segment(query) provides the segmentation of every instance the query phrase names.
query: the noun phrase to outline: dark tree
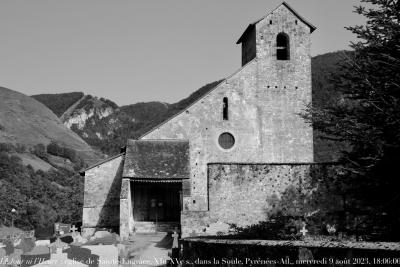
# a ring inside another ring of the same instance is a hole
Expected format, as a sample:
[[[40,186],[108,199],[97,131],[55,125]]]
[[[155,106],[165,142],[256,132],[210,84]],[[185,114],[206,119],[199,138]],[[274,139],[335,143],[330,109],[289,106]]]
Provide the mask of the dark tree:
[[[393,238],[399,239],[400,235],[393,225],[399,225],[400,211],[400,199],[398,167],[400,163],[400,46],[400,7],[397,0],[361,0],[371,8],[363,6],[357,7],[355,12],[367,18],[366,25],[346,28],[356,35],[359,41],[351,44],[355,53],[347,54],[347,58],[341,65],[341,70],[335,77],[335,89],[343,95],[341,101],[323,108],[310,108],[307,113],[306,118],[313,123],[314,128],[324,134],[324,138],[331,139],[347,143],[349,149],[342,154],[343,169],[342,189],[346,197],[345,205],[354,214],[363,214],[373,224],[378,222],[377,217],[384,218],[386,231]]]

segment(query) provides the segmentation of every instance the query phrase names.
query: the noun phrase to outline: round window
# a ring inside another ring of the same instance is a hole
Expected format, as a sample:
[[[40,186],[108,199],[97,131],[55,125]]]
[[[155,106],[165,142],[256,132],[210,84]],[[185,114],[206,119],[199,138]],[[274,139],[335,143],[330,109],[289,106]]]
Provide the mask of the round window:
[[[235,143],[235,139],[233,135],[229,133],[225,132],[226,133],[223,133],[219,136],[218,141],[220,146],[225,149],[229,149],[233,147]]]

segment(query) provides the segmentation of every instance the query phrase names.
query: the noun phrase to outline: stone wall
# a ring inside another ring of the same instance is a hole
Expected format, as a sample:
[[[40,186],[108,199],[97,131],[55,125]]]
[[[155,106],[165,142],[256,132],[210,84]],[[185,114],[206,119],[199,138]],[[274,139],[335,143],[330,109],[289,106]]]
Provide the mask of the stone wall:
[[[233,240],[201,238],[188,238],[183,240],[183,249],[182,266],[279,266],[283,265],[306,266],[350,266],[362,264],[369,265],[378,264],[376,265],[394,266],[399,263],[400,251],[400,247],[398,243],[392,242],[343,242],[311,241],[293,241],[287,240],[283,241],[261,240]]]
[[[246,33],[243,37],[242,46],[242,66],[246,65],[247,63],[256,57],[256,37],[255,28],[254,26],[250,26]]]
[[[119,231],[121,239],[125,240],[129,238],[129,234],[133,232],[134,223],[133,218],[133,204],[131,196],[131,183],[130,179],[123,179],[122,181],[120,197],[120,222],[119,220],[120,226]]]
[[[95,229],[103,227],[118,230],[119,226],[121,180],[124,155],[120,155],[84,172],[85,173],[83,215],[83,234],[89,236],[94,233]]]
[[[296,207],[295,201],[300,202],[303,200],[298,197],[311,195],[316,184],[312,182],[312,175],[317,173],[320,177],[324,177],[327,169],[331,165],[303,164],[252,164],[212,163],[208,165],[208,179],[209,203],[208,210],[203,212],[195,211],[184,211],[182,214],[182,236],[211,235],[228,230],[228,226],[234,224],[240,227],[250,226],[266,220],[278,210],[292,214],[298,212],[301,216],[304,209]],[[307,208],[311,209],[315,206],[306,204]]]
[[[249,62],[238,71],[221,83],[213,90],[185,110],[142,137],[144,139],[184,139],[190,141],[190,195],[184,197],[184,208],[188,211],[208,211],[207,164],[212,162],[279,163],[313,162],[313,138],[312,129],[299,115],[311,101],[311,70],[310,47],[310,29],[285,7],[282,6],[256,24],[256,39],[257,53],[256,58]],[[276,61],[276,37],[278,33],[283,31],[289,35],[291,47],[291,61]],[[231,133],[235,139],[235,145],[230,149],[222,149],[218,143],[218,137],[225,132]],[[222,111],[224,97],[228,97],[229,105],[229,120],[223,120]],[[269,26],[269,20],[273,21],[272,27]]]

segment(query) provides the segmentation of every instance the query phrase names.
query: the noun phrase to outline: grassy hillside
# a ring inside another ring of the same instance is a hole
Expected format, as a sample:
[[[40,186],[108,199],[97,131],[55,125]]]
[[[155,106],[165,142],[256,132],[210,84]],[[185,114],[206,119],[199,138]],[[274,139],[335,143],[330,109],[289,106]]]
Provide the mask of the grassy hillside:
[[[81,92],[71,92],[73,93],[53,94],[45,94],[33,95],[32,97],[46,106],[55,114],[59,117],[71,106],[85,95]]]
[[[56,115],[52,112],[44,105],[32,98],[15,91],[6,88],[0,87],[0,143],[5,143],[20,144],[29,147],[33,147],[39,144],[47,145],[53,141],[76,151],[86,162],[90,164],[97,161],[101,158],[101,154],[94,150],[75,133],[63,125]]]

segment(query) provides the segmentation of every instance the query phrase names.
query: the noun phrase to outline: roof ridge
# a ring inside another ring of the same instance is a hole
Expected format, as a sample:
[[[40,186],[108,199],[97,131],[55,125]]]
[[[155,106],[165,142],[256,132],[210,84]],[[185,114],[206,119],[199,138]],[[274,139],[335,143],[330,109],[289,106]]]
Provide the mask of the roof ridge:
[[[275,11],[281,6],[283,5],[287,7],[290,11],[302,21],[311,28],[311,34],[315,29],[316,31],[316,27],[303,17],[296,12],[287,2],[283,1],[283,2],[269,12],[268,13],[252,23],[249,24],[236,43],[237,44],[241,43],[243,37],[250,27],[254,26],[255,25],[259,22],[267,17]]]

